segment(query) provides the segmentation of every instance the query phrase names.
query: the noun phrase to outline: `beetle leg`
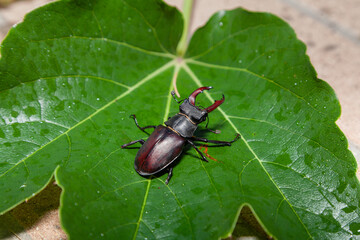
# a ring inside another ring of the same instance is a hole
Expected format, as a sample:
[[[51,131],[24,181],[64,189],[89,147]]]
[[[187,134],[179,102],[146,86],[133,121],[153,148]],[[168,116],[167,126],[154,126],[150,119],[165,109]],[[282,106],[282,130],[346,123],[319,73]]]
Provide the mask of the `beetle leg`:
[[[143,145],[143,144],[146,142],[142,139],[138,140],[132,141],[129,143],[125,144],[120,147],[123,148],[124,148],[139,142]]]
[[[207,159],[202,153],[192,141],[188,140],[187,139],[188,144],[189,142],[190,144],[201,156],[203,161],[209,162],[208,161]]]
[[[215,134],[218,134],[222,132],[219,130],[213,130],[206,127],[206,131],[207,130]]]
[[[169,168],[169,171],[168,176],[165,182],[165,183],[167,186],[172,176],[173,168]]]
[[[205,129],[209,131],[210,132],[217,134],[221,133],[221,131],[219,130],[213,130],[206,127],[209,125],[209,117],[205,118],[207,119]]]
[[[156,126],[155,125],[151,125],[143,127],[140,127],[137,121],[135,114],[129,116],[134,119],[136,126],[142,131],[146,133],[147,133],[147,132],[143,130],[150,128],[154,128],[155,130]]]
[[[213,130],[208,128],[209,121],[209,117],[207,117],[207,122],[205,128],[207,130],[213,133],[218,134],[222,132],[219,130]]]
[[[231,146],[231,144],[239,139],[240,135],[241,134],[237,134],[235,138],[231,141],[226,141],[210,140],[205,138],[201,138],[193,136],[191,139],[194,141],[197,141],[209,143],[214,143],[219,145],[220,146]]]

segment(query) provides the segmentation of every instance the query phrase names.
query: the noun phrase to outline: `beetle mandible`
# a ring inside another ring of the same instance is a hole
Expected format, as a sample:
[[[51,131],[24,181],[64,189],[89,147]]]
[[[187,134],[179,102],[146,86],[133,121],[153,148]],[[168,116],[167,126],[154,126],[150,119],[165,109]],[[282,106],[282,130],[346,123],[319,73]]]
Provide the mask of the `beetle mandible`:
[[[214,110],[224,102],[225,98],[223,95],[221,100],[216,100],[214,104],[206,108],[202,109],[195,105],[196,96],[204,90],[209,90],[213,87],[200,87],[193,92],[189,97],[179,102],[175,97],[174,92],[172,92],[172,95],[179,104],[182,103],[179,108],[179,113],[167,120],[164,125],[140,127],[134,114],[131,116],[134,120],[137,127],[146,133],[145,129],[151,128],[155,129],[146,141],[142,139],[133,141],[129,143],[122,145],[121,149],[139,142],[142,144],[135,158],[134,167],[138,174],[145,177],[156,174],[166,169],[168,170],[168,176],[165,183],[168,184],[171,177],[173,168],[172,164],[181,154],[185,145],[186,144],[190,144],[200,155],[203,161],[209,162],[206,158],[193,142],[195,141],[218,144],[215,146],[229,146],[239,138],[239,134],[231,141],[225,141],[209,140],[205,138],[200,138],[193,135],[198,126],[199,123],[203,122],[208,118],[208,114]],[[215,132],[209,129],[208,130]]]

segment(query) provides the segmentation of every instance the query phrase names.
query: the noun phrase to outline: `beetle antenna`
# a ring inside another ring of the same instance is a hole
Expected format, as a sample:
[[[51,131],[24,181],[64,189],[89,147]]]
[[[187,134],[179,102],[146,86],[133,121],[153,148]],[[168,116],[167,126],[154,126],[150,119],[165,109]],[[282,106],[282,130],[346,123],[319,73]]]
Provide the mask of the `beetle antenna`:
[[[182,103],[185,99],[179,100],[181,101],[177,100],[177,99],[175,95],[175,91],[171,91],[171,94],[174,99],[178,104]]]

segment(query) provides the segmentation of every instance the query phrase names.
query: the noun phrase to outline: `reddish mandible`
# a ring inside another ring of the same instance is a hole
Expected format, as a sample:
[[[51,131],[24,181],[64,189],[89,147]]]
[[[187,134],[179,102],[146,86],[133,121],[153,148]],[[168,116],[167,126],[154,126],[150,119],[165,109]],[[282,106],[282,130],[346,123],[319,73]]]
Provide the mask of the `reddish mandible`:
[[[174,92],[171,93],[174,98],[179,104],[182,102],[179,108],[179,113],[169,119],[162,125],[155,126],[155,125],[140,127],[134,114],[131,116],[134,120],[137,127],[146,133],[145,129],[151,128],[155,129],[146,141],[142,139],[130,142],[121,146],[123,148],[127,147],[136,143],[141,143],[142,145],[135,158],[134,168],[138,174],[145,177],[160,173],[162,171],[168,171],[168,176],[165,183],[168,184],[171,177],[172,177],[173,165],[174,162],[181,154],[185,145],[190,144],[200,155],[203,161],[209,162],[207,159],[202,153],[195,144],[194,142],[199,142],[212,143],[217,144],[214,146],[229,146],[239,138],[239,134],[231,141],[224,141],[210,140],[203,138],[195,137],[194,134],[199,124],[208,118],[208,114],[214,110],[223,103],[225,99],[224,94],[221,100],[216,100],[214,104],[206,108],[202,109],[195,105],[197,95],[205,90],[209,90],[213,87],[200,87],[193,92],[188,98],[178,101],[175,97]],[[212,130],[208,129],[210,132],[216,132]]]

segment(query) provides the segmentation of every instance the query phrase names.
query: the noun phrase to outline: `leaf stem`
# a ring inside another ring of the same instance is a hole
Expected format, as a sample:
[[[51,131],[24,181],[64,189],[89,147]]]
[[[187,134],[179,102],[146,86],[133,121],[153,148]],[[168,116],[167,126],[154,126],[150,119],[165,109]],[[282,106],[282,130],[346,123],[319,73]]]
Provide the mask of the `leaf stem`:
[[[179,63],[175,65],[174,73],[173,75],[172,82],[173,88],[177,96],[180,97],[180,95],[178,91],[177,86],[176,84],[179,71],[181,67],[181,63]]]
[[[181,38],[177,47],[177,54],[179,57],[183,57],[187,49],[188,39],[189,27],[192,10],[193,2],[193,0],[184,0],[183,7],[184,25],[183,32]]]

